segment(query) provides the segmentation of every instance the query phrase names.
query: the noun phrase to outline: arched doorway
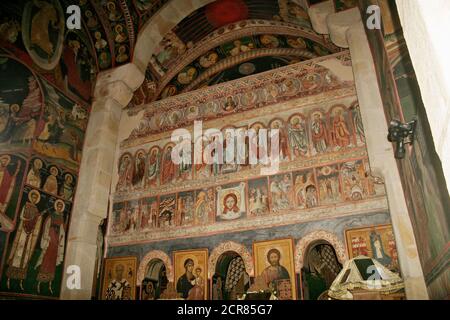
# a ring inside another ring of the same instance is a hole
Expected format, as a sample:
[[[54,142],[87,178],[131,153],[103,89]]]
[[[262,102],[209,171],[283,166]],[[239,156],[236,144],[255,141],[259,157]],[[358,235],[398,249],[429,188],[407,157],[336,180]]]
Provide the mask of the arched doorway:
[[[220,256],[216,264],[215,273],[212,278],[212,296],[213,300],[236,300],[246,292],[250,285],[250,278],[247,272],[244,261],[240,255],[233,251],[227,251]]]
[[[166,271],[166,267],[163,261],[154,257],[148,264],[144,279],[142,280],[141,291],[141,300],[154,300],[159,298],[162,293],[166,290],[168,282],[169,282]]]
[[[305,252],[303,267],[301,271],[302,275],[302,283],[304,299],[307,300],[315,300],[322,299],[336,277],[342,269],[342,265],[340,264],[333,246],[328,242],[324,240],[317,240],[310,244]]]

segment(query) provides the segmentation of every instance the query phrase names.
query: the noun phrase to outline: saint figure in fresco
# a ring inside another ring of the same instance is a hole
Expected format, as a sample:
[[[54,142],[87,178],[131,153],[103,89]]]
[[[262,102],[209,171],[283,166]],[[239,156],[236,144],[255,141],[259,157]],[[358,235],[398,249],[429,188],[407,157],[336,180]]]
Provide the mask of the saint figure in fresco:
[[[312,133],[312,139],[314,147],[317,153],[322,153],[326,151],[328,143],[327,132],[326,128],[325,123],[320,114],[316,113],[314,117],[313,121],[311,125]]]
[[[333,133],[334,141],[335,145],[341,147],[345,147],[349,145],[350,143],[350,132],[348,128],[347,124],[342,114],[342,110],[338,110],[336,115],[334,116],[333,123]]]
[[[172,146],[169,146],[164,154],[162,164],[162,171],[161,184],[171,183],[174,179],[176,174],[176,165],[172,160],[171,154],[172,150]]]
[[[277,291],[277,282],[280,280],[290,280],[290,275],[286,268],[280,264],[281,254],[278,249],[272,248],[274,249],[269,250],[267,254],[267,259],[270,265],[264,269],[261,274],[267,286],[273,291]]]
[[[60,192],[60,196],[66,200],[72,201],[73,199],[74,191],[73,180],[73,176],[70,174],[66,174],[64,178],[64,182]]]
[[[147,178],[147,186],[156,186],[158,182],[158,177],[160,169],[160,162],[159,153],[158,149],[153,149],[150,153],[148,159]]]
[[[295,157],[304,156],[308,153],[308,142],[306,130],[304,124],[299,120],[301,119],[297,118],[293,118],[288,129],[289,138],[290,144],[291,149]]]
[[[124,273],[125,267],[121,264],[117,264],[115,267],[115,276],[110,282],[106,291],[106,300],[131,300],[131,286],[127,279],[124,277]]]
[[[65,230],[64,217],[65,203],[61,200],[57,199],[54,204],[54,209],[46,219],[44,223],[40,246],[42,250],[35,267],[35,269],[39,269],[37,277],[38,284],[37,289],[38,293],[40,293],[40,286],[42,282],[47,283],[50,293],[53,294],[52,285],[55,275],[56,267],[62,264],[64,257],[65,237],[66,235]]]
[[[37,207],[41,197],[39,191],[35,190],[31,190],[28,194],[28,200],[22,208],[19,218],[19,223],[7,262],[8,267],[6,272],[7,282],[7,288],[10,289],[10,279],[15,279],[20,281],[19,283],[20,289],[24,291],[23,282],[27,277],[28,266],[35,249],[42,222],[42,214]]]
[[[133,173],[132,183],[135,189],[137,189],[141,187],[145,173],[145,156],[144,152],[138,152],[136,156],[134,174]]]
[[[32,168],[30,170],[27,176],[26,182],[27,184],[36,188],[40,188],[41,184],[41,180],[40,171],[42,168],[43,164],[41,160],[36,158],[33,162]]]
[[[177,292],[181,298],[187,299],[189,295],[189,291],[195,286],[191,282],[196,279],[193,273],[194,269],[194,262],[191,258],[187,258],[184,263],[185,273],[179,278],[177,282],[176,289]]]
[[[21,166],[21,162],[18,162],[16,169],[14,173],[10,173],[8,167],[11,162],[11,157],[8,155],[2,155],[0,158],[0,227],[3,230],[12,231],[13,226],[13,222],[5,213],[12,195],[13,190],[16,183],[16,178]]]
[[[44,191],[54,195],[57,195],[58,193],[58,186],[57,177],[59,172],[57,168],[54,166],[53,165],[50,169],[50,174],[47,178],[44,184],[43,189]]]
[[[120,191],[127,191],[130,186],[131,186],[133,174],[133,165],[129,155],[125,155],[122,159],[119,166],[119,178],[117,184],[117,190]]]

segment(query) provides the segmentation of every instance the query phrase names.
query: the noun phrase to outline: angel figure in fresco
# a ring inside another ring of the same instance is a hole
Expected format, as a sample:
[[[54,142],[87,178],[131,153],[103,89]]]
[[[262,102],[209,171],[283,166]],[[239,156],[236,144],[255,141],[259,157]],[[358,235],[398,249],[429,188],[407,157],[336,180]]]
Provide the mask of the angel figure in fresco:
[[[19,160],[15,171],[11,174],[8,168],[11,162],[11,157],[8,155],[2,155],[0,158],[0,229],[7,231],[12,231],[13,227],[13,222],[5,213],[12,195],[13,190],[16,184],[17,175],[19,172],[21,166],[21,162]]]
[[[38,280],[37,289],[38,293],[40,293],[42,282],[48,283],[49,292],[53,295],[52,285],[55,275],[56,267],[62,264],[64,258],[65,238],[66,236],[64,218],[65,203],[61,200],[57,199],[54,204],[54,208],[46,219],[43,226],[43,230],[40,243],[41,253],[36,264],[35,269],[38,269],[37,282]]]
[[[127,154],[123,156],[122,157],[122,158],[119,165],[119,170],[118,174],[119,176],[116,189],[119,191],[128,191],[132,184],[133,170],[133,164],[131,159],[129,155]]]
[[[121,264],[117,264],[115,267],[115,277],[110,276],[111,280],[107,287],[106,294],[106,300],[131,300],[131,286],[127,279],[124,276],[125,267]]]
[[[58,169],[54,166],[53,165],[50,169],[50,174],[47,178],[44,184],[43,189],[44,191],[54,195],[57,195],[58,193],[58,184],[57,177],[59,173]]]
[[[341,148],[346,147],[351,144],[350,143],[350,135],[351,135],[348,127],[343,115],[342,114],[342,110],[338,110],[336,115],[334,117],[332,122],[333,132],[332,130],[335,145]]]
[[[40,188],[41,184],[41,180],[40,171],[42,168],[43,164],[42,160],[36,158],[33,162],[32,167],[29,172],[27,176],[26,182],[27,184],[36,188]]]
[[[148,187],[157,185],[159,180],[160,166],[160,157],[159,150],[155,148],[151,150],[148,156],[147,165],[146,186]]]
[[[311,125],[312,133],[312,139],[314,147],[317,153],[322,153],[326,151],[327,150],[328,142],[327,131],[326,127],[325,122],[322,118],[321,114],[315,112],[314,117],[314,118]]]
[[[281,253],[278,249],[272,248],[274,249],[269,250],[267,254],[267,261],[271,264],[262,271],[261,276],[264,279],[265,283],[272,292],[277,291],[277,285],[278,281],[283,280],[290,280],[290,275],[286,268],[280,264],[281,257]]]
[[[39,191],[35,190],[31,190],[28,194],[28,200],[22,208],[19,218],[19,223],[7,262],[8,267],[6,273],[7,280],[6,284],[8,289],[10,288],[10,280],[12,279],[19,280],[19,285],[21,290],[24,291],[23,282],[27,277],[28,267],[36,246],[42,222],[42,214],[37,207],[41,197]]]

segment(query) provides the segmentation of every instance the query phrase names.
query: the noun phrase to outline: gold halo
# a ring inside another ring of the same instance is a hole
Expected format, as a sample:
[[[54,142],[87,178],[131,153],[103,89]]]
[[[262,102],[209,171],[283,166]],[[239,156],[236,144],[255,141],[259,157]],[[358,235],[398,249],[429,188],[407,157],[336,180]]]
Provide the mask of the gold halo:
[[[55,166],[51,166],[49,170],[49,171],[51,174],[53,167],[56,171],[56,175],[60,174],[59,173],[59,169]]]
[[[11,162],[11,158],[10,155],[2,155],[0,158],[0,160],[6,159],[7,163],[5,164],[7,165]]]
[[[54,209],[58,212],[63,212],[65,209],[65,205],[64,201],[63,201],[59,199],[55,201],[54,205]],[[60,211],[58,211],[57,205],[58,203],[62,203],[63,207],[62,205],[62,210]]]
[[[17,104],[13,104],[10,106],[10,110],[16,112],[18,112],[20,110],[20,106]]]
[[[37,199],[35,203],[33,204],[36,204],[40,202],[41,196],[38,190],[33,190],[35,189],[31,190],[28,194],[28,197],[29,201],[33,203],[33,199],[32,201],[31,196],[33,194],[36,194],[37,195]]]

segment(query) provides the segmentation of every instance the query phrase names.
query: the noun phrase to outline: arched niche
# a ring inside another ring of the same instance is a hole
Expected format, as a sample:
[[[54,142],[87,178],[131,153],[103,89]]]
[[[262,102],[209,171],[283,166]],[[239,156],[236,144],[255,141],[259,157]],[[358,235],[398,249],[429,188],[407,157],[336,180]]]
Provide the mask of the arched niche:
[[[174,272],[172,262],[169,256],[165,252],[158,250],[154,250],[147,253],[141,261],[138,269],[137,278],[137,284],[139,287],[146,276],[149,266],[152,260],[159,260],[165,265],[166,271],[166,276],[169,282],[174,282]]]
[[[335,249],[331,243],[323,239],[319,239],[311,242],[306,248],[304,252],[303,266],[301,270],[301,284],[303,292],[303,298],[307,300],[322,300],[327,299],[328,295],[327,294],[328,290],[342,269],[342,265],[339,261]]]
[[[211,252],[208,263],[208,277],[211,279],[216,269],[216,265],[221,255],[227,252],[231,251],[236,253],[243,259],[245,266],[246,271],[250,277],[254,277],[254,267],[252,257],[250,253],[244,245],[235,242],[229,241],[228,242],[224,242],[220,244]]]
[[[227,251],[220,255],[217,261],[214,274],[212,277],[212,300],[236,300],[244,294],[248,289],[250,285],[250,278],[246,269],[244,261],[238,253],[234,251]]]
[[[345,246],[334,233],[322,230],[318,230],[309,233],[298,241],[295,250],[295,271],[300,274],[303,266],[306,251],[310,244],[317,241],[325,241],[329,243],[334,249],[339,262],[343,265],[348,259],[347,253],[345,249]]]
[[[150,300],[159,299],[160,295],[167,289],[168,283],[169,281],[167,277],[167,269],[163,261],[158,258],[153,258],[148,264],[146,273],[144,278],[141,284],[141,300]]]

